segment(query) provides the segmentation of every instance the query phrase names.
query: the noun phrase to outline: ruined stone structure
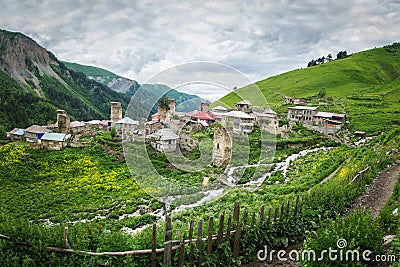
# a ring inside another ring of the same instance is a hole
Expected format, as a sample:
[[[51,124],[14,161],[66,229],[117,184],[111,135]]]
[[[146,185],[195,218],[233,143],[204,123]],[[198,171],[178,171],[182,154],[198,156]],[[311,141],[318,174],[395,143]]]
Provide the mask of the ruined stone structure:
[[[180,136],[180,140],[179,145],[181,149],[181,150],[192,151],[195,147],[199,145],[199,143],[198,139],[195,138],[190,136],[190,135],[183,132],[181,132],[179,136]]]
[[[201,111],[199,112],[208,112],[209,110],[209,103],[207,103],[203,102],[202,104],[201,102]]]
[[[216,124],[214,128],[214,141],[212,158],[212,162],[218,167],[224,167],[228,165],[231,159],[232,153],[232,144],[231,137],[229,133],[222,125]]]
[[[58,128],[60,133],[66,134],[69,132],[70,126],[70,118],[65,110],[57,110],[57,122]]]
[[[122,106],[120,102],[111,102],[111,114],[110,112],[111,127],[114,127],[116,122],[122,119]]]

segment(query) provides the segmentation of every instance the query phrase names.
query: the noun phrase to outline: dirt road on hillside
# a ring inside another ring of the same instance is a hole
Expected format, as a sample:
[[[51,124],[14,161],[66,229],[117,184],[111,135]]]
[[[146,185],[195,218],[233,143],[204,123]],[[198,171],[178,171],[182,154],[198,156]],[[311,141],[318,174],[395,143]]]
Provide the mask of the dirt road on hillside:
[[[383,171],[375,178],[373,182],[362,195],[358,197],[350,210],[356,210],[361,208],[365,208],[370,211],[374,217],[377,217],[387,202],[391,197],[396,183],[400,174],[400,160],[398,160],[395,165]]]

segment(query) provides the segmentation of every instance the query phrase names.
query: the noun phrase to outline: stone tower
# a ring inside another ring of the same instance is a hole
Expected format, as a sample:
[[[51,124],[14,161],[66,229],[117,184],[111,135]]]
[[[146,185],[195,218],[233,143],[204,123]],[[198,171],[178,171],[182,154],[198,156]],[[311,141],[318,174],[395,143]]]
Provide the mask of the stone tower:
[[[226,129],[221,125],[217,123],[214,127],[214,141],[212,158],[212,162],[218,167],[224,167],[228,165],[231,159],[232,155],[232,143],[230,135]]]
[[[70,120],[69,116],[68,116],[66,111],[64,110],[59,109],[58,111],[57,109],[57,123],[60,134],[61,133],[67,134],[69,132],[70,126]]]
[[[201,105],[201,112],[208,112],[209,110],[209,103],[202,102]]]
[[[112,127],[114,127],[117,121],[122,119],[122,106],[120,102],[111,102],[111,108],[110,119],[112,123],[111,124]]]
[[[168,104],[169,108],[168,112],[166,109],[159,106],[158,109],[158,117],[160,122],[164,123],[169,114],[173,114],[175,113],[175,109],[176,101],[175,99],[168,99]]]

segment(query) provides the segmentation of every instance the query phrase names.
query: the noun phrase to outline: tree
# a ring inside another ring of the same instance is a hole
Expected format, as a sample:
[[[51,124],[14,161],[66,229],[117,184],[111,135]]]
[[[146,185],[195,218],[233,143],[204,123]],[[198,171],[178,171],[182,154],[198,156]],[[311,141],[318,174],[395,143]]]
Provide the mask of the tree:
[[[7,138],[6,134],[6,130],[5,130],[4,126],[0,125],[0,140],[5,140]]]
[[[117,132],[115,128],[111,128],[110,134],[113,140],[114,138],[115,140],[116,135],[117,137]]]
[[[347,57],[347,51],[345,50],[343,51],[338,52],[337,57],[337,59],[342,59]]]
[[[169,109],[169,104],[168,97],[165,95],[158,100],[158,104],[159,108],[162,108],[168,111]]]
[[[330,54],[328,54],[327,57],[328,62],[332,61],[332,55]]]

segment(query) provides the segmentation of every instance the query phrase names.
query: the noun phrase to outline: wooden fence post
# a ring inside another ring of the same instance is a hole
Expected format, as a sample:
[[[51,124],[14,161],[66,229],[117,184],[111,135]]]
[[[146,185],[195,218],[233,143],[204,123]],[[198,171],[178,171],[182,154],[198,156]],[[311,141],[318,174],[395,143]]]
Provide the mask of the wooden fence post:
[[[264,209],[265,209],[264,205],[262,206],[261,207],[259,211],[259,220],[261,224],[264,220]]]
[[[64,230],[64,236],[63,236],[66,248],[69,249],[70,249],[70,246],[68,240],[68,227],[65,227]]]
[[[280,219],[283,219],[284,215],[284,202],[282,202],[281,206]]]
[[[234,218],[236,222],[236,229],[234,241],[233,256],[234,259],[236,259],[239,257],[240,251],[240,247],[241,229],[239,217],[240,215],[240,207],[238,202],[235,202],[234,214]]]
[[[278,221],[277,220],[278,211],[278,207],[275,208],[274,217],[274,222]]]
[[[153,223],[152,234],[152,246],[151,261],[152,261],[151,265],[152,267],[156,267],[157,266],[156,255],[156,223]]]
[[[251,223],[251,227],[255,227],[254,226],[256,222],[255,221],[255,212],[252,213]]]
[[[296,196],[296,201],[295,205],[294,214],[295,220],[297,217],[298,209],[299,199],[299,195]]]
[[[194,245],[192,242],[193,236],[194,225],[194,221],[192,220],[190,221],[189,232],[189,239],[190,249],[189,258],[190,266],[194,265],[193,264]]]
[[[213,217],[210,217],[209,220],[208,228],[208,232],[207,249],[207,253],[211,253],[212,251],[212,243],[213,227]]]
[[[198,223],[198,227],[197,238],[196,245],[198,253],[199,253],[198,266],[202,266],[201,265],[204,259],[203,257],[202,248],[202,220],[199,220]]]
[[[272,208],[270,207],[268,212],[268,216],[267,223],[269,224],[271,222]]]
[[[289,217],[290,204],[290,200],[288,199],[287,203],[286,212],[286,216]]]
[[[217,240],[216,242],[217,248],[219,247],[222,242],[223,237],[224,223],[224,214],[223,212],[220,216],[219,227],[217,236]]]
[[[163,264],[164,266],[171,265],[172,251],[172,228],[171,217],[168,215],[166,215],[166,219],[165,223],[166,223],[165,229],[164,248],[164,260]]]
[[[180,245],[180,250],[179,261],[178,265],[179,267],[183,267],[185,258],[185,241],[186,233],[185,235],[184,233],[183,238]]]

